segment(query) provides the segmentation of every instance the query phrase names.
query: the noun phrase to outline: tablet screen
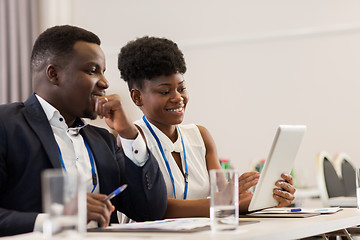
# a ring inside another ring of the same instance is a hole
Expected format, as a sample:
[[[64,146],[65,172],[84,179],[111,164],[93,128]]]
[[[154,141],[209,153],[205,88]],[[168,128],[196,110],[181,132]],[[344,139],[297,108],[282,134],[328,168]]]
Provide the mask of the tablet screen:
[[[273,197],[273,190],[276,186],[275,185],[276,181],[279,180],[282,173],[290,173],[304,134],[307,126],[301,125],[280,125],[277,130],[267,159],[266,160],[249,206],[249,211],[254,211],[271,207],[277,206],[278,202]]]

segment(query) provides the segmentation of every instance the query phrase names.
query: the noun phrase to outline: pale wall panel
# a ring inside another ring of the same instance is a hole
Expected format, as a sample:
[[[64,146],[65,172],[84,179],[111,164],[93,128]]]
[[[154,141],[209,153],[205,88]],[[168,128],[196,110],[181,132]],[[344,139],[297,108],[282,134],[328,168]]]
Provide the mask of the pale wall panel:
[[[322,150],[326,150],[333,154],[340,151],[346,151],[360,166],[360,117],[359,72],[360,40],[360,1],[290,1],[286,0],[268,1],[229,1],[187,0],[179,1],[157,0],[153,1],[97,0],[72,0],[65,3],[71,10],[67,22],[62,18],[61,23],[75,24],[93,31],[101,37],[103,48],[107,57],[107,76],[111,84],[109,91],[121,94],[133,119],[140,117],[140,113],[129,100],[127,87],[119,77],[116,58],[120,48],[128,41],[144,35],[167,37],[177,42],[184,53],[188,67],[186,77],[190,94],[190,100],[185,121],[198,123],[207,127],[217,143],[219,156],[230,158],[236,168],[242,171],[246,171],[252,159],[266,158],[277,124],[307,124],[308,129],[296,162],[295,171],[298,186],[315,186],[315,155]],[[95,123],[102,125],[101,120]]]

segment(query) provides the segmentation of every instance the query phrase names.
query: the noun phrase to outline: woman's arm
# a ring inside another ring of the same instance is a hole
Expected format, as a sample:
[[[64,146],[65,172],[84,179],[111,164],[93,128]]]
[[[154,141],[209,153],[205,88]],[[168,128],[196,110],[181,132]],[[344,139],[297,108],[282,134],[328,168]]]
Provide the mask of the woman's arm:
[[[248,207],[252,197],[252,193],[248,191],[251,187],[257,184],[259,176],[259,173],[255,172],[249,172],[242,174],[239,178],[239,209],[240,213],[244,213],[248,212]],[[199,129],[205,144],[206,150],[206,159],[207,167],[208,171],[212,169],[222,169],[219,161],[215,143],[211,135],[208,130],[204,127],[198,126]]]
[[[206,152],[205,156],[207,168],[208,171],[212,169],[221,169],[221,166],[219,160],[215,143],[211,135],[207,129],[205,127],[197,125],[198,128],[203,139],[205,146]]]
[[[210,213],[210,199],[187,200],[168,198],[168,203],[166,212],[164,218],[191,217],[209,217]],[[250,172],[252,173],[246,173],[239,177],[239,207],[240,213],[246,213],[251,199],[252,198],[252,194],[246,190],[256,184],[260,173]],[[208,130],[204,127],[198,126],[199,130],[204,142],[206,150],[206,156],[205,154],[207,169],[208,171],[212,169],[221,169],[220,162],[219,162],[215,143],[211,135]]]
[[[164,218],[170,218],[191,217],[209,217],[210,215],[210,199],[188,200],[187,200],[168,198],[168,201],[166,213],[165,212]]]

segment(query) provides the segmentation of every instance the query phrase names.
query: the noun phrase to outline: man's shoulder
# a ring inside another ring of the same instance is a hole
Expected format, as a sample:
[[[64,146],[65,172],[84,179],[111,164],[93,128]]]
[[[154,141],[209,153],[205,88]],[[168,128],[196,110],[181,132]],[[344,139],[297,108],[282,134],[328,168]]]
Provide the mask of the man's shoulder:
[[[111,133],[106,129],[102,127],[97,126],[92,124],[88,124],[85,126],[95,131],[101,132],[105,132],[109,134]]]
[[[109,138],[115,138],[115,136],[109,132],[110,131],[102,127],[96,126],[91,124],[87,124],[86,129],[88,130],[86,131],[91,131],[95,132],[99,134],[103,137],[108,139]]]
[[[93,142],[95,141],[90,141],[97,145],[104,143],[110,147],[115,149],[117,147],[116,140],[115,136],[108,131],[107,129],[93,125],[89,124],[86,124],[88,125],[84,128],[84,132],[89,139],[96,140],[96,143]],[[100,141],[98,140],[102,139],[102,141]]]
[[[1,111],[12,110],[24,107],[24,102],[12,102],[14,103],[0,104],[0,109]]]
[[[22,102],[16,102],[12,103],[6,104],[1,104],[0,107],[0,119],[3,118],[7,118],[8,120],[9,116],[12,116],[18,114],[24,109],[24,103]]]

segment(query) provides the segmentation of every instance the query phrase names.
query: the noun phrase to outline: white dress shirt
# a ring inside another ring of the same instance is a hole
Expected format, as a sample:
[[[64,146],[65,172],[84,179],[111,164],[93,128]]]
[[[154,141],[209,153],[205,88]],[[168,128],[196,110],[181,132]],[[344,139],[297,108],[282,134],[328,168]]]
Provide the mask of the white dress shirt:
[[[64,118],[57,109],[40,97],[41,96],[36,95],[48,119],[54,134],[55,139],[58,145],[66,171],[70,173],[79,173],[86,182],[87,192],[99,193],[99,184],[96,185],[95,190],[93,185],[91,164],[89,154],[93,154],[88,151],[85,145],[83,137],[79,133],[80,130],[88,124],[83,120],[79,121],[75,127],[68,127]],[[130,159],[138,166],[143,166],[148,158],[148,154],[144,140],[139,133],[135,140],[121,139],[123,149],[126,156]],[[33,231],[41,231],[43,222],[47,214],[38,214]],[[97,223],[93,223],[87,226],[90,227],[97,227]],[[95,171],[97,174],[96,166],[94,162]]]

